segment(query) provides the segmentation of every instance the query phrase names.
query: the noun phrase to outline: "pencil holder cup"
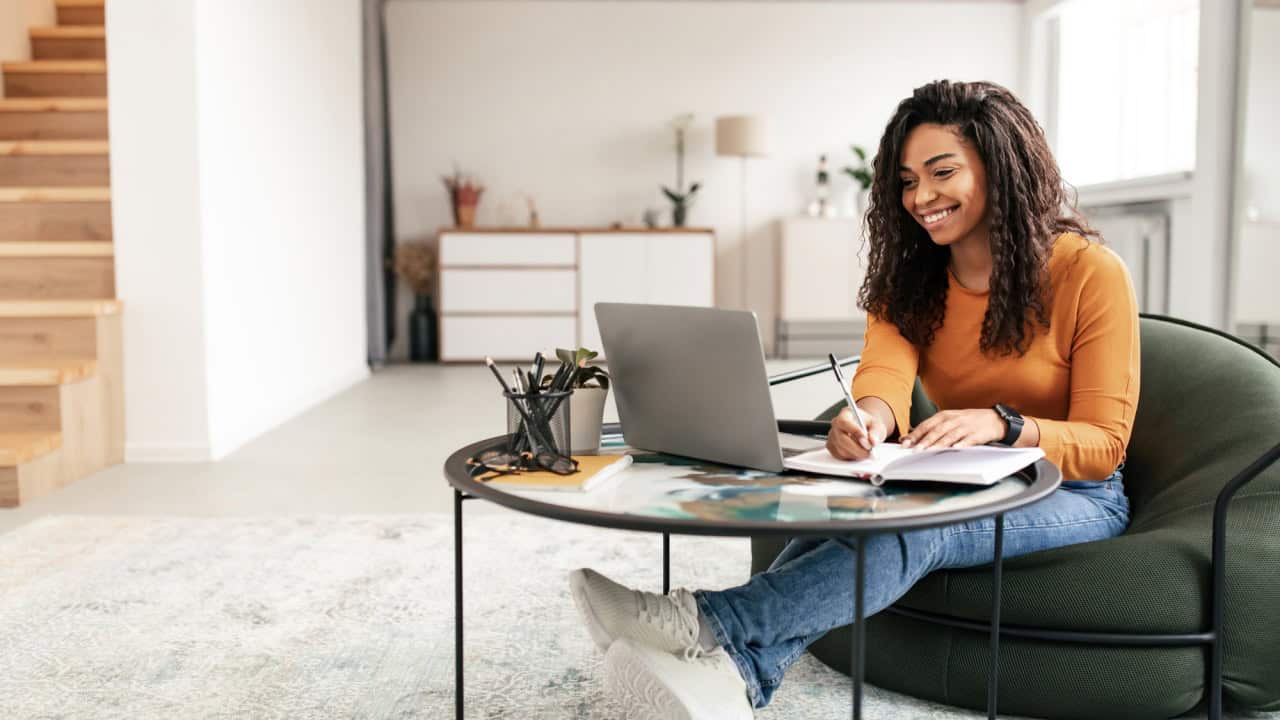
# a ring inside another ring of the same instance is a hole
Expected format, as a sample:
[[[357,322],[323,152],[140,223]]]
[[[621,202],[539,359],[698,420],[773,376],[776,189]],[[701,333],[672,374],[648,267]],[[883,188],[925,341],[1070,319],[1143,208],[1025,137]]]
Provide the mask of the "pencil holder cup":
[[[570,401],[571,391],[527,393],[504,392],[507,406],[507,430],[513,450],[517,452],[528,450],[566,456],[571,455],[570,436]]]

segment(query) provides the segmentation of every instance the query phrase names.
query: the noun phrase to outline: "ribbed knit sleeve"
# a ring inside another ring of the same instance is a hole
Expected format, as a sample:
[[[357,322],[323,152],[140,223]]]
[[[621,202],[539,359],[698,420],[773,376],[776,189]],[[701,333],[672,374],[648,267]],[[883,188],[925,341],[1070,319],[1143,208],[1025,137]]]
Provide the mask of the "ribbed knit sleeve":
[[[869,314],[861,360],[852,382],[852,395],[856,401],[866,397],[877,397],[889,405],[893,412],[899,435],[905,435],[909,430],[911,398],[919,363],[919,350],[900,334],[896,326],[889,322],[880,320]]]
[[[1140,380],[1139,324],[1135,292],[1124,264],[1114,252],[1102,246],[1093,246],[1086,252],[1057,292],[1068,294],[1055,302],[1070,302],[1070,294],[1076,294],[1077,318],[1071,343],[1071,363],[1068,418],[1064,421],[1035,418],[1040,430],[1040,445],[1049,460],[1060,466],[1065,480],[1100,480],[1106,478],[1123,460],[1136,412]]]

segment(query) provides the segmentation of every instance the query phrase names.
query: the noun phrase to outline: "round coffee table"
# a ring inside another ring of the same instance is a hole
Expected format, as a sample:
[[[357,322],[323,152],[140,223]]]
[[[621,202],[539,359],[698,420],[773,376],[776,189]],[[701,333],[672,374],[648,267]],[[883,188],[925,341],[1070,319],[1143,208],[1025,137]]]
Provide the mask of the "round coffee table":
[[[1062,475],[1056,465],[1043,460],[989,487],[931,483],[890,483],[878,488],[868,483],[792,472],[776,474],[629,448],[623,443],[618,425],[605,425],[600,453],[633,455],[633,465],[586,493],[516,490],[498,487],[471,478],[465,460],[482,452],[506,445],[507,435],[490,438],[460,448],[447,459],[443,471],[454,490],[455,600],[455,672],[456,718],[463,719],[463,582],[462,502],[478,498],[549,519],[603,527],[661,533],[663,537],[663,593],[669,592],[669,535],[825,537],[843,544],[854,555],[854,639],[851,650],[852,717],[861,718],[865,631],[863,597],[866,536],[947,525],[984,517],[995,518],[988,715],[995,718],[1004,513],[1043,499],[1060,485]],[[823,435],[830,424],[810,421],[778,421],[782,432]]]

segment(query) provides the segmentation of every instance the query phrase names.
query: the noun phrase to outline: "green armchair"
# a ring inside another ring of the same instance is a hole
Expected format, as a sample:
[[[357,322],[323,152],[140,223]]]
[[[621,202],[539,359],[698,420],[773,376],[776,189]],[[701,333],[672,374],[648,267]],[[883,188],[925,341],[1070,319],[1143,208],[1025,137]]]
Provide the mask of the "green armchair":
[[[998,707],[1004,712],[1050,718],[1169,718],[1206,701],[1211,718],[1220,714],[1222,695],[1236,708],[1258,710],[1280,710],[1280,464],[1280,363],[1254,347],[1212,329],[1176,319],[1145,315],[1140,319],[1142,381],[1139,405],[1123,471],[1131,508],[1131,527],[1120,537],[1031,554],[1004,561]],[[935,572],[916,585],[895,606],[868,620],[866,653],[868,680],[882,687],[949,704],[985,709],[989,644],[990,568]],[[819,660],[842,672],[849,672],[850,630],[846,627],[830,632],[810,649]],[[752,540],[752,573],[765,569],[784,545],[776,539]],[[917,383],[911,410],[913,425],[936,411]],[[817,419],[829,420],[844,403],[838,403]]]

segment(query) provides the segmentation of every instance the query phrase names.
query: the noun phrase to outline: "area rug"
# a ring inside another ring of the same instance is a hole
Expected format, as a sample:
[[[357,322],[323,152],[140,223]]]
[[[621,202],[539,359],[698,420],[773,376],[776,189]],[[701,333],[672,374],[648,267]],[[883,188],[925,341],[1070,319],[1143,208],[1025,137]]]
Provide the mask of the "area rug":
[[[453,714],[453,524],[448,515],[209,518],[61,516],[43,518],[0,538],[0,718],[450,718]],[[628,582],[655,588],[661,583],[660,540],[657,536],[574,526],[504,512],[468,513],[466,528],[466,652],[467,718],[627,718],[602,690],[601,659],[575,616],[564,577],[569,569],[588,565]],[[849,680],[805,656],[759,718],[833,718],[849,716]],[[744,540],[673,538],[673,583],[698,576],[709,586],[728,586],[746,578],[750,548]],[[978,718],[981,714],[948,708],[869,686],[864,714],[876,718]]]

